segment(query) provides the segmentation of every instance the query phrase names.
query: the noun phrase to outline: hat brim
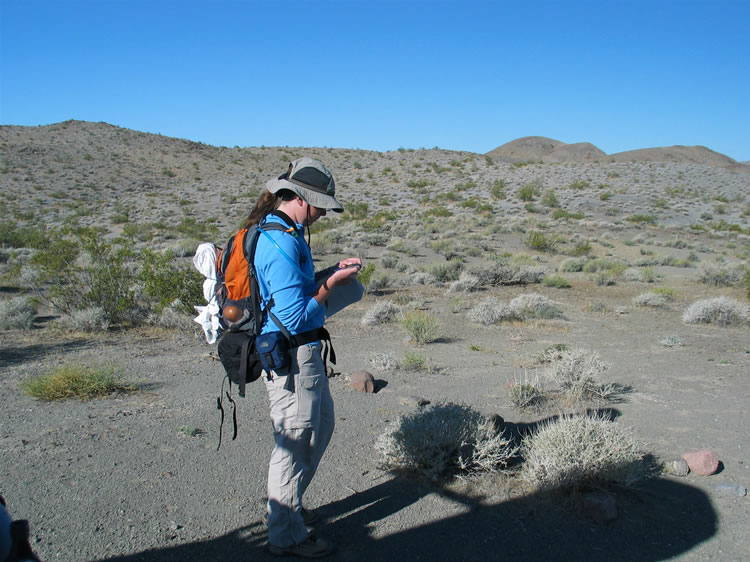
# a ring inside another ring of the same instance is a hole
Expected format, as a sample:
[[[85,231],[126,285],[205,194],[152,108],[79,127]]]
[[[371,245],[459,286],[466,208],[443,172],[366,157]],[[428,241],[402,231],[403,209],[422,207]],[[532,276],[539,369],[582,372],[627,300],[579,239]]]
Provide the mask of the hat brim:
[[[293,192],[299,196],[311,206],[340,213],[344,211],[343,207],[334,196],[324,194],[291,182],[285,179],[271,179],[266,184],[266,188],[272,193],[276,193],[280,190],[285,189]]]

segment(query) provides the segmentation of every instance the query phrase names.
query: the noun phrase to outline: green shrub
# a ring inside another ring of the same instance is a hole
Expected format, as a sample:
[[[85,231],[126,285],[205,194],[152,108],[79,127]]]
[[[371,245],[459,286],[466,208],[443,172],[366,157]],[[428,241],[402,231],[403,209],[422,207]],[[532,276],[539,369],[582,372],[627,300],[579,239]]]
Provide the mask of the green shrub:
[[[14,248],[32,248],[39,249],[43,247],[47,239],[47,235],[46,230],[34,227],[19,227],[15,222],[7,221],[2,221],[0,224],[0,246]]]
[[[45,299],[56,309],[68,315],[77,310],[99,307],[104,311],[108,322],[117,323],[130,319],[136,308],[136,270],[135,253],[129,243],[111,244],[103,239],[99,231],[91,228],[80,228],[66,231],[63,235],[50,236],[46,246],[32,257],[31,262],[36,270],[35,288],[40,296]]]
[[[637,215],[632,215],[626,218],[627,221],[640,224],[656,224],[656,217],[652,215],[644,214],[635,214]]]
[[[366,202],[356,202],[347,204],[342,216],[345,220],[361,220],[367,217],[369,204]]]
[[[555,248],[555,244],[553,240],[549,238],[543,233],[539,231],[530,231],[524,241],[525,245],[530,248],[542,252],[552,252]]]
[[[519,199],[526,202],[531,201],[536,197],[540,195],[540,190],[539,186],[535,183],[530,183],[521,187],[518,192]]]
[[[588,260],[585,258],[579,259],[571,258],[567,258],[560,263],[559,270],[561,272],[565,272],[570,273],[583,271],[584,267]]]
[[[570,288],[571,286],[569,281],[565,278],[559,275],[550,275],[545,277],[542,282],[543,286],[558,288]]]
[[[24,393],[38,399],[49,401],[77,398],[84,400],[108,395],[114,392],[130,392],[135,390],[133,386],[125,384],[117,373],[115,366],[89,366],[78,364],[70,363],[56,368],[49,374],[32,378],[22,383],[21,387]]]
[[[494,198],[499,200],[503,200],[507,198],[506,190],[507,186],[505,180],[501,179],[496,179],[490,187],[490,193]]]
[[[547,190],[542,197],[541,201],[544,206],[551,207],[559,207],[560,203],[553,190]]]
[[[145,250],[141,253],[142,267],[139,278],[143,284],[143,293],[154,301],[153,308],[157,314],[176,301],[180,303],[178,307],[182,312],[189,314],[194,311],[193,306],[204,301],[202,286],[204,278],[197,270],[188,266],[179,266],[175,264],[172,256],[168,253],[157,253],[149,250]]]
[[[401,325],[405,330],[413,341],[418,345],[422,345],[430,343],[440,338],[441,332],[441,328],[439,322],[427,313],[419,310],[406,312],[401,319]]]
[[[420,371],[429,370],[429,365],[427,357],[423,354],[416,352],[406,351],[403,357],[398,364],[401,369],[408,371]]]
[[[572,213],[564,209],[559,208],[554,210],[552,214],[552,218],[556,220],[562,219],[566,219],[579,220],[584,218],[584,213]]]
[[[585,242],[580,242],[575,245],[571,251],[570,249],[569,255],[577,257],[584,256],[588,255],[591,252],[592,248],[591,244],[587,241],[583,241]]]
[[[358,275],[358,279],[366,289],[369,285],[376,268],[375,264],[371,263],[362,268]]]
[[[588,181],[584,180],[576,180],[568,185],[568,188],[571,189],[576,190],[580,190],[585,189],[590,187],[590,183]]]
[[[458,259],[449,260],[451,261],[430,264],[427,268],[427,273],[431,274],[438,282],[448,282],[457,280],[464,268],[464,263]]]

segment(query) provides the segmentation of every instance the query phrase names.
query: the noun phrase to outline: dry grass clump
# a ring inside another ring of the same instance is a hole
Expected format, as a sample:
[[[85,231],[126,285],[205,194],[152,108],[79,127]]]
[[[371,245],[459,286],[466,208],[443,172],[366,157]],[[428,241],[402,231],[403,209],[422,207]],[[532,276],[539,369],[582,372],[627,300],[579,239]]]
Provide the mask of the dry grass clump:
[[[660,293],[650,291],[648,292],[642,293],[633,298],[632,302],[635,306],[642,307],[664,308],[667,306],[668,300],[666,296]]]
[[[517,296],[509,302],[509,306],[519,318],[525,319],[527,318],[546,319],[563,318],[562,312],[550,299],[543,295],[536,293],[528,293]]]
[[[530,378],[527,372],[522,378],[516,377],[510,384],[506,386],[511,403],[518,409],[522,411],[535,411],[540,409],[547,399],[540,385],[537,377]]]
[[[499,323],[503,321],[507,321],[516,319],[515,314],[507,304],[494,297],[487,297],[467,312],[467,317],[470,321],[486,325],[490,325]]]
[[[394,320],[400,311],[399,307],[389,300],[382,301],[376,301],[375,304],[366,311],[361,320],[362,325],[369,326],[377,324],[381,324],[390,322]]]
[[[387,428],[376,441],[376,447],[383,456],[386,466],[410,471],[434,481],[450,477],[457,474],[485,471],[499,472],[505,469],[517,450],[510,439],[496,429],[493,422],[468,406],[443,402],[401,417]]]
[[[699,267],[698,276],[700,282],[717,287],[727,287],[738,286],[742,284],[746,271],[744,264],[701,263]]]
[[[101,332],[107,331],[110,326],[110,322],[106,313],[101,307],[91,307],[80,310],[75,310],[70,315],[61,317],[55,324],[65,330],[90,333]]]
[[[750,319],[750,308],[746,305],[734,299],[724,296],[714,298],[699,300],[689,306],[683,316],[683,322],[690,324],[702,323],[711,324],[716,324],[720,326],[741,325],[747,324]]]
[[[480,284],[478,277],[470,273],[463,271],[456,281],[452,282],[447,291],[448,294],[460,292],[467,293],[476,290]]]
[[[522,479],[541,489],[552,489],[562,487],[597,487],[612,484],[631,486],[651,473],[651,464],[628,430],[603,417],[597,416],[568,416],[542,425],[534,434],[523,441],[520,453],[524,460],[521,472]]]
[[[27,330],[32,328],[33,322],[36,316],[36,308],[32,302],[27,297],[17,296],[0,301],[0,330],[17,329]]]
[[[567,400],[575,403],[583,401],[608,401],[614,398],[621,390],[617,385],[602,382],[600,377],[602,373],[608,369],[609,365],[601,360],[596,352],[589,352],[579,348],[573,349],[564,349],[551,355],[549,363],[545,371],[546,377],[558,386],[562,394]]]
[[[35,398],[47,401],[62,400],[72,398],[78,398],[84,400],[105,396],[115,392],[132,392],[136,388],[123,383],[114,366],[92,366],[70,363],[53,370],[50,374],[34,377],[22,383],[21,387],[23,392]]]
[[[392,353],[373,352],[368,357],[368,361],[371,367],[378,371],[390,371],[394,370],[399,366],[394,354]]]

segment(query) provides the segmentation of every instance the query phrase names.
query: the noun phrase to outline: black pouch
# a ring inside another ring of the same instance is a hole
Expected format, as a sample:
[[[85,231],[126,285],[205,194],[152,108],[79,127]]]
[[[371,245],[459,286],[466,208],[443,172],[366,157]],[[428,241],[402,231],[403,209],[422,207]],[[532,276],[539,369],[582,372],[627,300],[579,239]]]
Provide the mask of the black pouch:
[[[218,353],[230,381],[238,385],[240,396],[245,396],[245,385],[258,379],[261,373],[260,359],[256,350],[254,337],[246,332],[225,332],[219,340]]]
[[[276,371],[284,369],[290,366],[291,361],[290,350],[290,345],[288,340],[283,333],[277,331],[259,335],[256,338],[256,346],[263,369],[267,371],[275,370]]]

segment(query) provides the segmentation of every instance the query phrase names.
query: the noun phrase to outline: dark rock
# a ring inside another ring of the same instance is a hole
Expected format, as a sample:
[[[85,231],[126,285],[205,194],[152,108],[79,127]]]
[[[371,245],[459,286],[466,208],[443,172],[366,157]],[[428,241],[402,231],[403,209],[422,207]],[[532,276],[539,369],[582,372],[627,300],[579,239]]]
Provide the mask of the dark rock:
[[[605,525],[617,518],[617,510],[615,498],[607,493],[601,492],[588,492],[579,497],[576,508],[578,515],[583,518],[591,520],[600,525]]]

